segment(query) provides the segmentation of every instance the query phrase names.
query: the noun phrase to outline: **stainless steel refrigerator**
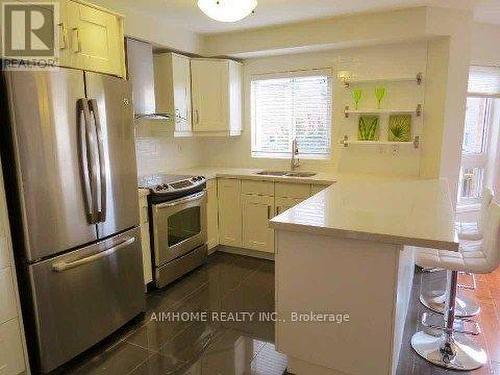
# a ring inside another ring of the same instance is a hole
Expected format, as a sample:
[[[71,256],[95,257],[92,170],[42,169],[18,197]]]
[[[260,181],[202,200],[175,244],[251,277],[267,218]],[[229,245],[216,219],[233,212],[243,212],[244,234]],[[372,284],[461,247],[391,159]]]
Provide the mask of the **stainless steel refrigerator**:
[[[36,371],[48,372],[61,365],[106,337],[144,310],[145,301],[140,240],[135,149],[132,116],[131,92],[128,81],[111,76],[61,68],[56,71],[3,72],[1,99],[2,158],[13,242],[22,296],[23,313],[32,363]]]

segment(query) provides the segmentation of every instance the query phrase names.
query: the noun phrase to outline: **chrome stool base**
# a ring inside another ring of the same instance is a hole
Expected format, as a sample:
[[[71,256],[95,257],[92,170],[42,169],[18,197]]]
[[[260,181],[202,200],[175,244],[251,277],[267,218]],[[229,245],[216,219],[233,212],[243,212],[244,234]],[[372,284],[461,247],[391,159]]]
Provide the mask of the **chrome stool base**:
[[[457,317],[469,317],[473,316],[478,315],[480,311],[480,307],[476,301],[466,296],[456,296],[455,315]],[[446,294],[439,295],[435,296],[425,296],[421,294],[420,297],[420,301],[424,306],[433,311],[438,313],[443,314],[445,310]]]
[[[471,371],[479,368],[487,363],[487,356],[485,350],[467,337],[460,334],[455,334],[450,337],[445,333],[438,336],[429,335],[421,330],[413,335],[411,342],[412,347],[421,357],[438,366],[450,369],[466,371]]]

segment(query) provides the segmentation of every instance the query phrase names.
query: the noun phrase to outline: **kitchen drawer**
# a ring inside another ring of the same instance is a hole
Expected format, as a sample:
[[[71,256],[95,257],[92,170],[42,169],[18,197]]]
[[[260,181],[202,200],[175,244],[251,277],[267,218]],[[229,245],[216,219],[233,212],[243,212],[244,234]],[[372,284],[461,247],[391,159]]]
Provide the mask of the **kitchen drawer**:
[[[271,181],[246,180],[242,180],[242,194],[251,195],[270,196],[274,196],[274,183]]]
[[[16,303],[11,269],[12,268],[8,267],[0,270],[0,324],[12,319],[17,316]]]
[[[0,375],[6,375],[19,374],[25,370],[24,356],[22,344],[21,333],[18,319],[16,318],[0,325]]]
[[[311,188],[309,184],[294,183],[280,182],[275,182],[275,197],[296,198],[308,198],[311,193]]]
[[[331,185],[318,184],[314,184],[312,185],[311,186],[311,195],[314,195],[330,186]]]

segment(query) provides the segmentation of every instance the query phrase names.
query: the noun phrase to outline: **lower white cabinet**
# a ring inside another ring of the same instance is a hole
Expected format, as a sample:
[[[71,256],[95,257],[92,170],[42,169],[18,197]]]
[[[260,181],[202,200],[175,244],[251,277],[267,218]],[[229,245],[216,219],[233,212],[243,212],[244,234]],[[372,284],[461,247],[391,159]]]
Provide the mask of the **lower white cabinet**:
[[[21,332],[18,319],[15,318],[0,325],[0,375],[14,375],[19,374],[25,370]]]
[[[298,204],[304,200],[305,199],[296,198],[276,197],[275,200],[275,215],[278,215]]]
[[[274,230],[269,227],[269,221],[274,215],[274,197],[270,196],[242,195],[242,209],[243,231],[243,247],[249,249],[267,252],[274,253]]]
[[[218,204],[217,183],[215,179],[207,180],[207,240],[208,250],[209,254],[213,252],[215,248],[219,243],[219,236],[218,213]]]
[[[219,238],[220,244],[264,252],[273,253],[275,245],[274,236],[274,230],[269,228],[269,220],[273,217],[280,214],[327,187],[329,185],[278,181],[274,182],[267,180],[218,178],[218,212]],[[208,204],[208,234],[209,249],[217,240],[214,233],[210,228],[216,228],[216,216],[215,209],[210,207],[211,197],[215,193],[211,193],[208,183],[207,188],[209,197]]]
[[[139,194],[140,223],[141,239],[141,244],[143,259],[144,283],[147,284],[153,280],[152,273],[151,247],[150,244],[149,219],[147,196],[147,194],[145,194],[140,191]]]
[[[234,179],[220,178],[218,182],[219,210],[219,228],[220,242],[222,245],[235,246],[242,246],[242,217],[241,202],[240,198],[241,194],[241,180]]]

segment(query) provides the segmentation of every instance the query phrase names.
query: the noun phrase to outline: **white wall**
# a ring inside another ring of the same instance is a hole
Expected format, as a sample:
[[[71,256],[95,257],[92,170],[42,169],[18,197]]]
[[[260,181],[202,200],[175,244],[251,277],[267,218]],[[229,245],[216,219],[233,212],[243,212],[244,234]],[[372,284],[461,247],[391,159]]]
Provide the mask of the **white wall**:
[[[195,54],[200,53],[200,36],[193,32],[182,28],[177,25],[172,25],[167,22],[159,15],[159,16],[142,13],[139,5],[137,9],[132,10],[124,5],[120,0],[91,0],[91,2],[121,13],[125,16],[124,25],[124,29],[125,35],[138,39],[151,42],[152,44],[167,48]],[[140,1],[136,3],[140,4]]]
[[[474,23],[472,29],[471,56],[471,63],[476,65],[495,66],[500,66],[500,25],[478,23]]]
[[[136,123],[136,153],[138,173],[139,176],[164,172],[166,173],[171,172],[177,169],[184,169],[206,164],[202,158],[202,147],[198,138],[173,138],[173,124],[170,122],[157,120],[153,121],[141,120]]]
[[[335,77],[335,72],[339,70],[349,70],[359,78],[415,76],[419,72],[423,72],[425,77],[427,50],[427,42],[387,45],[343,50],[339,50],[251,59],[244,61],[244,88],[245,92],[244,105],[245,111],[242,137],[227,139],[208,139],[203,141],[207,163],[222,166],[269,168],[288,168],[289,160],[251,158],[250,80],[252,75],[276,72],[310,69],[331,68],[333,72],[333,100],[332,155],[331,159],[322,161],[314,160],[303,160],[303,169],[324,170],[349,173],[373,173],[377,174],[419,176],[420,152],[409,145],[401,146],[395,156],[390,146],[352,146],[345,148],[340,146],[339,142],[346,133],[352,139],[356,139],[357,129],[357,120],[354,116],[346,120],[343,113],[344,104],[352,104],[351,91],[346,89]],[[419,86],[414,82],[392,83],[384,84],[388,91],[387,97],[383,100],[387,107],[398,108],[414,108],[419,103],[423,103],[424,86]],[[375,85],[362,85],[364,96],[362,104],[371,109],[376,105],[373,92]],[[422,119],[414,118],[413,124],[417,133],[422,131]],[[385,124],[387,119],[382,117],[380,123]],[[382,128],[382,132],[386,133],[386,128]]]

